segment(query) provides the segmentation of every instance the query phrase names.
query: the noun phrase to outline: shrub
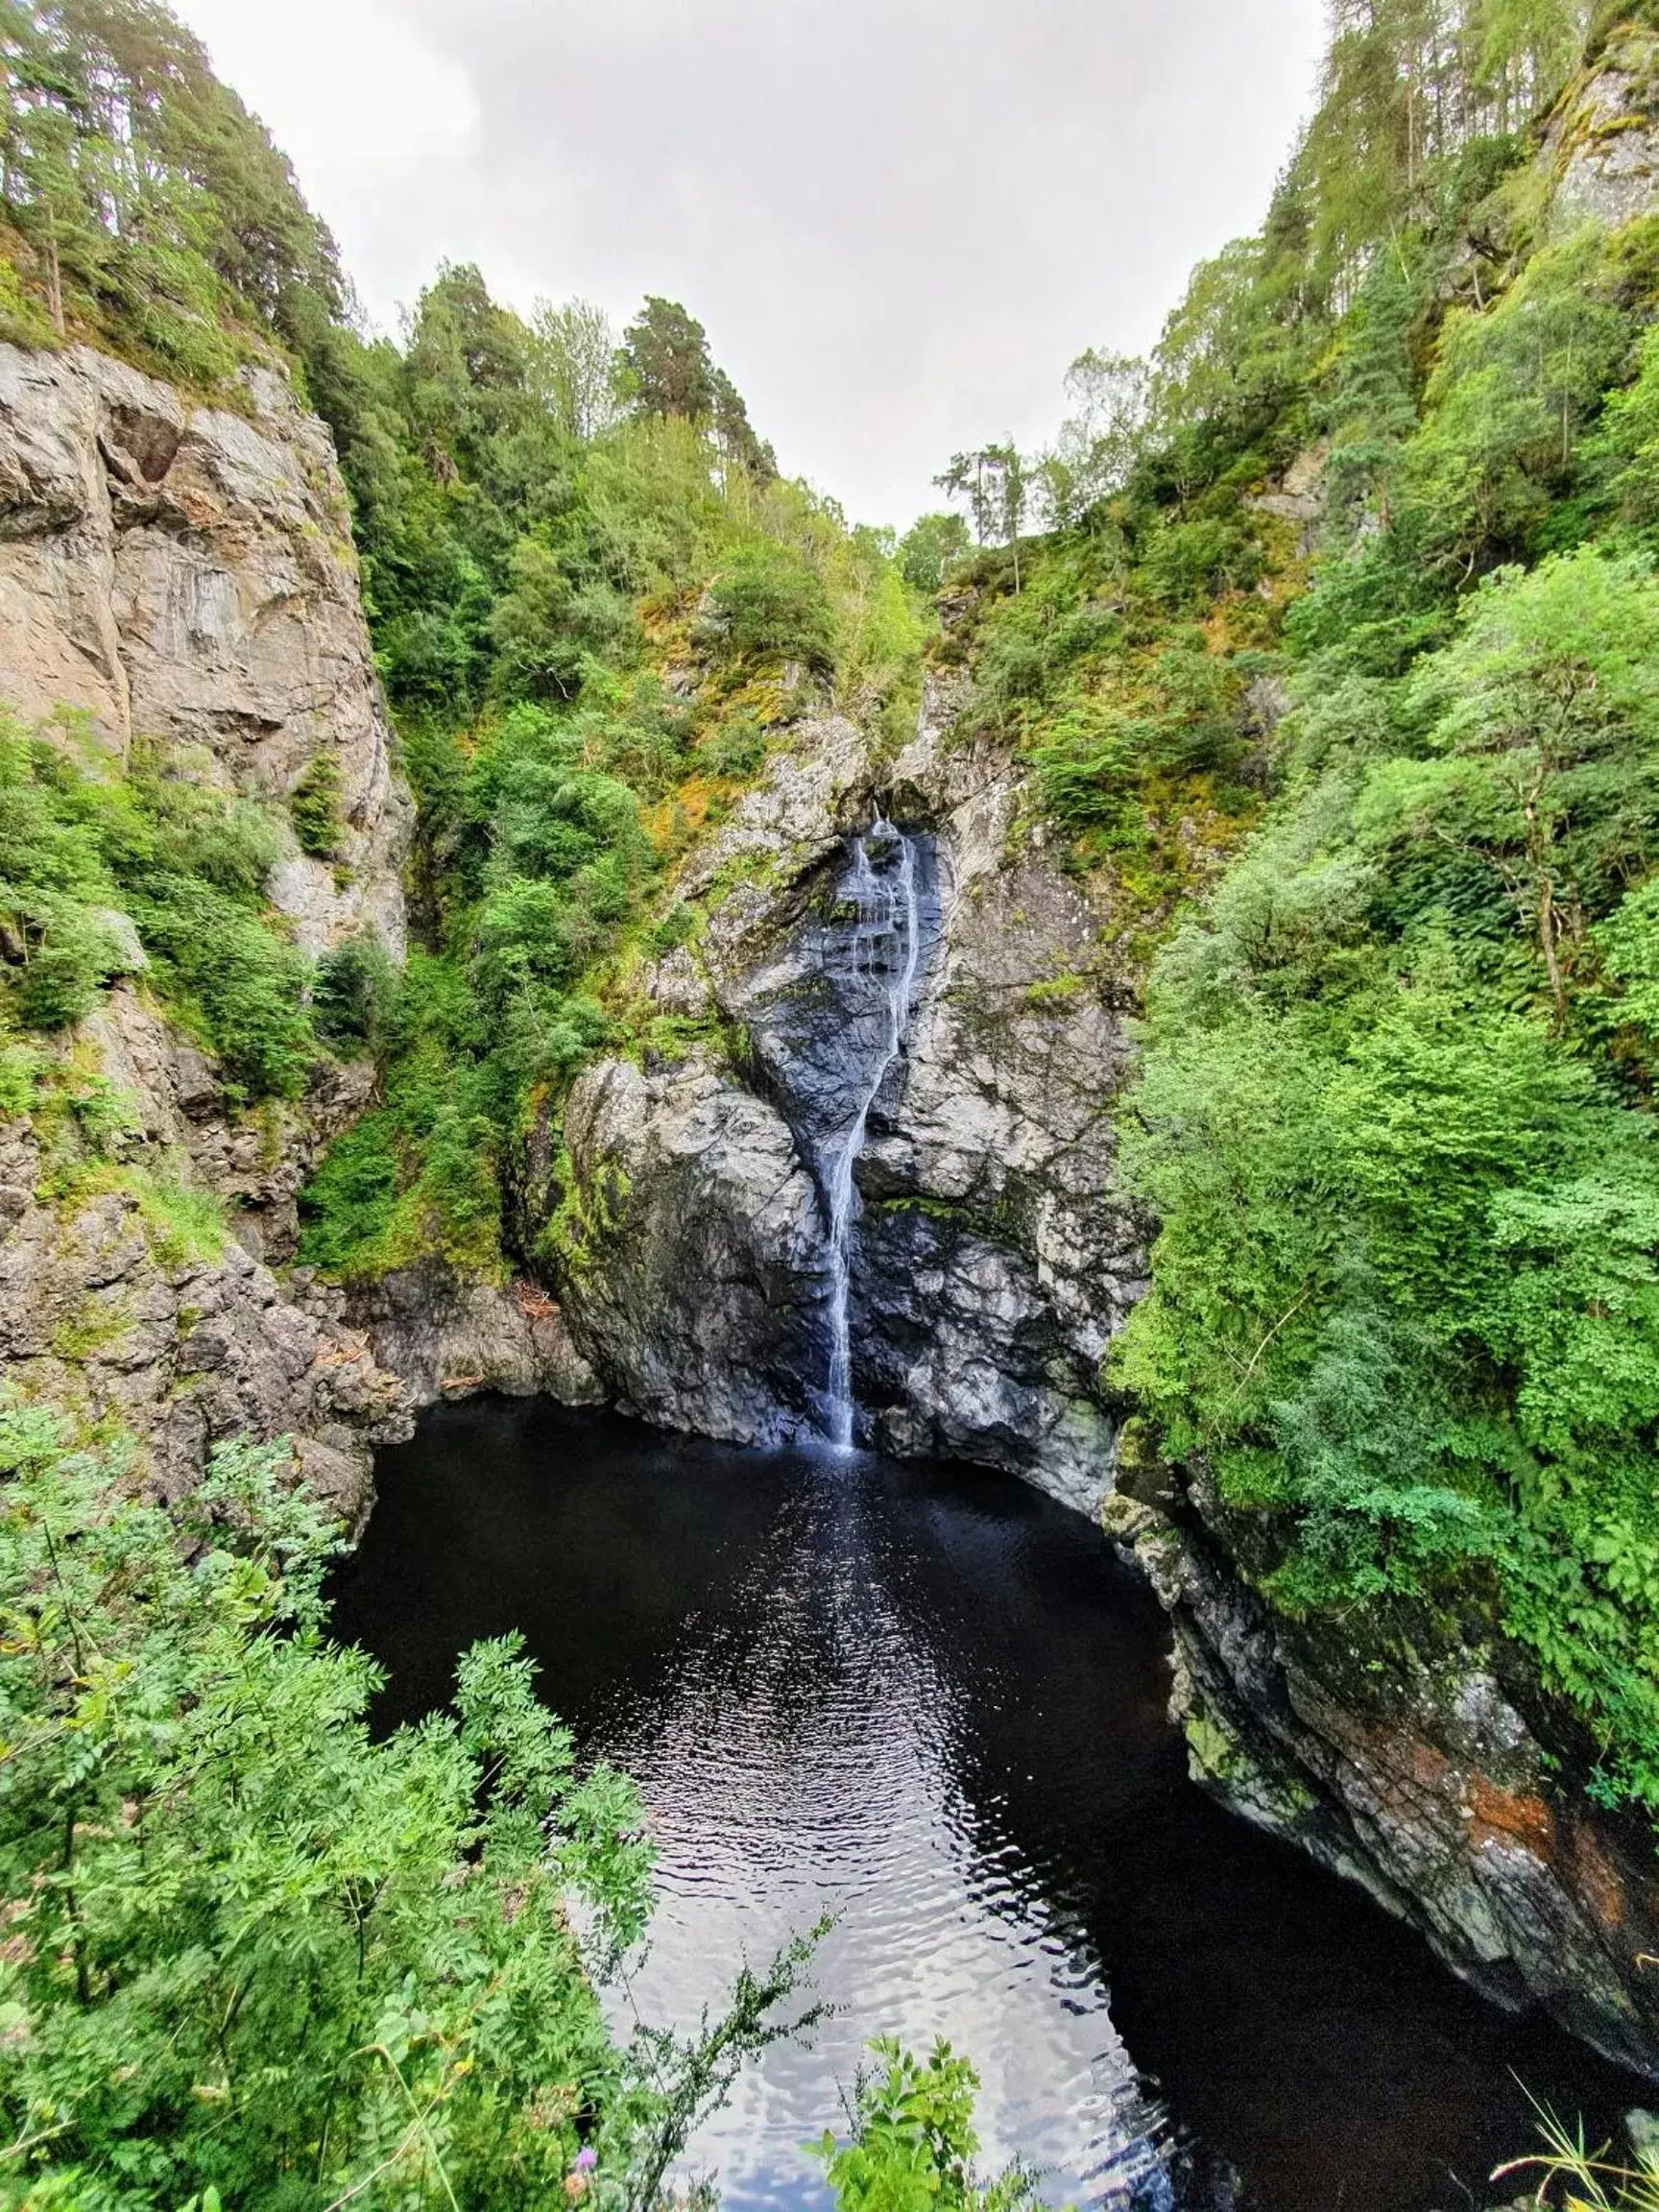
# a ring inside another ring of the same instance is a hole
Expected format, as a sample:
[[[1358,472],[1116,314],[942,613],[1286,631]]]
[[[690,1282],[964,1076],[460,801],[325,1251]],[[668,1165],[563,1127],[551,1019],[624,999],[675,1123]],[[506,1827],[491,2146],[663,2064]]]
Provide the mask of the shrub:
[[[0,1864],[12,1935],[0,1962],[0,2104],[12,2152],[7,2194],[30,2202],[156,2208],[220,2200],[322,2206],[348,2197],[377,2212],[418,2201],[525,2206],[589,2194],[615,2205],[650,2204],[684,2136],[749,2056],[783,2032],[776,2021],[805,1960],[797,1945],[768,1974],[740,1976],[729,2010],[693,2046],[647,2030],[625,2051],[608,2032],[598,1989],[646,1926],[650,1858],[633,1788],[605,1767],[578,1778],[567,1735],[535,1698],[533,1673],[513,1638],[476,1646],[459,1661],[455,1711],[376,1739],[367,1719],[378,1674],[366,1655],[330,1643],[322,1586],[334,1540],[276,1447],[223,1446],[180,1523],[129,1494],[120,1459],[71,1451],[49,1414],[0,1410],[0,1711],[12,1754],[0,1769]]]
[[[378,935],[369,928],[347,939],[320,959],[312,985],[312,1013],[318,1034],[330,1048],[345,1055],[378,1054],[391,1041],[400,998],[400,975]]]
[[[289,810],[297,838],[304,854],[329,859],[337,857],[344,827],[340,810],[344,778],[337,753],[327,746],[318,749],[289,796]]]
[[[824,585],[811,566],[782,546],[767,542],[746,549],[709,587],[706,628],[718,652],[734,661],[793,660],[819,673],[828,673],[833,662],[832,616]]]
[[[973,2120],[977,2079],[970,2062],[952,2053],[948,2043],[937,2042],[926,2062],[885,2039],[871,2046],[878,2068],[860,2077],[854,2100],[851,2137],[839,2146],[828,2131],[814,2149],[834,2195],[838,2212],[1020,2212],[1040,2202],[1038,2176],[1017,2165],[994,2179],[977,2175],[974,2162],[978,2147]]]

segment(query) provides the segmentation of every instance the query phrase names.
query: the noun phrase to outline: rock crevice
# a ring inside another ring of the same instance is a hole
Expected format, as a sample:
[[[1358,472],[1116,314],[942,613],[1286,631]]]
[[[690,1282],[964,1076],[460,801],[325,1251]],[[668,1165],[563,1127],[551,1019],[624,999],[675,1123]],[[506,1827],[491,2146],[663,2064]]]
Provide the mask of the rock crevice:
[[[741,1067],[706,1049],[672,1067],[605,1063],[579,1083],[565,1124],[575,1188],[566,1212],[586,1226],[578,1265],[566,1267],[565,1299],[578,1342],[621,1401],[667,1424],[746,1440],[822,1430],[830,1351],[827,1146],[847,1121],[888,1017],[884,979],[860,973],[851,937],[850,838],[884,814],[915,849],[921,945],[903,1042],[871,1103],[855,1173],[858,1203],[850,1245],[853,1380],[860,1438],[902,1455],[960,1457],[1007,1468],[1088,1510],[1109,1483],[1115,1418],[1099,1385],[1100,1358],[1145,1274],[1140,1224],[1116,1189],[1113,1123],[1100,1099],[1129,1061],[1120,1020],[1099,984],[1094,917],[1033,840],[1021,851],[1020,772],[1002,749],[955,742],[949,686],[930,680],[914,743],[884,763],[848,722],[808,724],[681,884],[709,907],[698,950],[671,954],[647,980],[651,997],[686,1016],[716,1018],[746,1042]]]

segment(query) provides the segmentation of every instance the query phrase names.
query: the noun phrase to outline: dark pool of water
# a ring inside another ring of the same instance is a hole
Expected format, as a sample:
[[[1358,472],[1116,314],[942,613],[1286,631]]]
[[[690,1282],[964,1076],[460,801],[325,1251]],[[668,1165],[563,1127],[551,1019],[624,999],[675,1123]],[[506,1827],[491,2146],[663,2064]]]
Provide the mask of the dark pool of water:
[[[1533,2135],[1528,2092],[1607,2128],[1638,2088],[1539,2022],[1511,2020],[1479,2002],[1362,1895],[1217,1810],[1188,1781],[1182,1744],[1167,1721],[1168,1656],[1156,1605],[1089,1524],[1008,1479],[878,1461],[735,1452],[603,1417],[489,1403],[439,1410],[379,1465],[380,1501],[360,1552],[339,1576],[337,1623],[390,1668],[383,1719],[411,1718],[446,1701],[456,1655],[474,1639],[520,1628],[585,1755],[610,1757],[639,1779],[660,1850],[660,1910],[634,1998],[645,2015],[688,2022],[739,1963],[831,1911],[816,1985],[842,2008],[811,2047],[774,2053],[695,2151],[735,2207],[816,2203],[822,2192],[799,2146],[833,2119],[868,2036],[947,2037],[978,2066],[987,2150],[1039,2162],[1061,2200],[1262,2212],[1444,2212],[1491,2200],[1482,2177]]]

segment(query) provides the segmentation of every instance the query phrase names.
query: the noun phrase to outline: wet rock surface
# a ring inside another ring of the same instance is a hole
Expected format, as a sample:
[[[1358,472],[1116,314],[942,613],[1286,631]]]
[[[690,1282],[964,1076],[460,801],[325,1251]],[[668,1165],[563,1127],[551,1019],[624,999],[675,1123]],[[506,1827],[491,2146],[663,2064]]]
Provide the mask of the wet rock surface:
[[[934,821],[940,860],[941,944],[917,1004],[894,1094],[878,1100],[858,1174],[866,1207],[854,1282],[855,1340],[867,1350],[864,1393],[877,1441],[901,1454],[971,1458],[1014,1469],[1070,1504],[1089,1510],[1109,1484],[1115,1422],[1098,1379],[1108,1343],[1145,1285],[1144,1225],[1117,1189],[1114,1106],[1132,1056],[1095,916],[1022,817],[1020,770],[1001,748],[954,738],[950,685],[930,684],[915,740],[894,761],[888,780],[893,814]]]
[[[627,1062],[604,1062],[579,1079],[565,1117],[575,1188],[564,1230],[563,1298],[576,1342],[623,1408],[668,1427],[747,1444],[815,1432],[823,1343],[824,1232],[817,1188],[780,1112],[699,1053],[670,1069],[649,1073]]]
[[[1356,1644],[1340,1625],[1303,1629],[1267,1610],[1202,1524],[1202,1484],[1178,1513],[1118,1494],[1104,1507],[1107,1532],[1145,1569],[1175,1630],[1173,1715],[1185,1727],[1192,1775],[1242,1816],[1295,1842],[1418,1928],[1443,1959],[1494,2001],[1512,2008],[1537,2004],[1610,2056],[1659,2078],[1659,1991],[1647,1962],[1659,1949],[1659,1892],[1650,1841],[1555,1783],[1560,1764],[1537,1723],[1535,1685],[1506,1681],[1503,1652],[1447,1647],[1410,1630]]]
[[[900,1455],[958,1457],[1008,1468],[1087,1510],[1109,1482],[1114,1421],[1098,1382],[1101,1355],[1144,1279],[1141,1226],[1115,1191],[1111,1099],[1129,1052],[1101,974],[1094,916],[1035,843],[1017,850],[1021,777],[1002,749],[954,743],[950,693],[931,685],[914,743],[883,764],[850,723],[806,724],[681,885],[710,908],[701,940],[661,961],[646,987],[663,1008],[723,1023],[744,1041],[740,1067],[708,1049],[680,1067],[644,1071],[614,1061],[582,1078],[566,1124],[580,1214],[590,1229],[586,1268],[567,1270],[563,1291],[581,1348],[625,1403],[666,1424],[743,1438],[826,1428],[830,1155],[864,1093],[885,1037],[887,978],[856,955],[850,838],[884,813],[916,853],[920,959],[902,1048],[873,1099],[855,1167],[858,1199],[851,1235],[853,1385],[861,1437]]]

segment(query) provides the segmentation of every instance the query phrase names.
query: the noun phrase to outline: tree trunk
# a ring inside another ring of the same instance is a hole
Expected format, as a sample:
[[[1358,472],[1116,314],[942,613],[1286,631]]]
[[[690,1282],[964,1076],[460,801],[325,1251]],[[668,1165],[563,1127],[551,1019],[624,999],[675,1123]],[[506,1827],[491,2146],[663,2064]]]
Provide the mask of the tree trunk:
[[[1538,909],[1539,939],[1549,977],[1557,1027],[1564,1027],[1567,1016],[1567,1003],[1563,977],[1559,960],[1557,917],[1552,883],[1545,874],[1540,879]]]
[[[61,337],[67,334],[62,300],[61,276],[58,244],[55,232],[48,237],[46,250],[48,302],[55,333]]]

